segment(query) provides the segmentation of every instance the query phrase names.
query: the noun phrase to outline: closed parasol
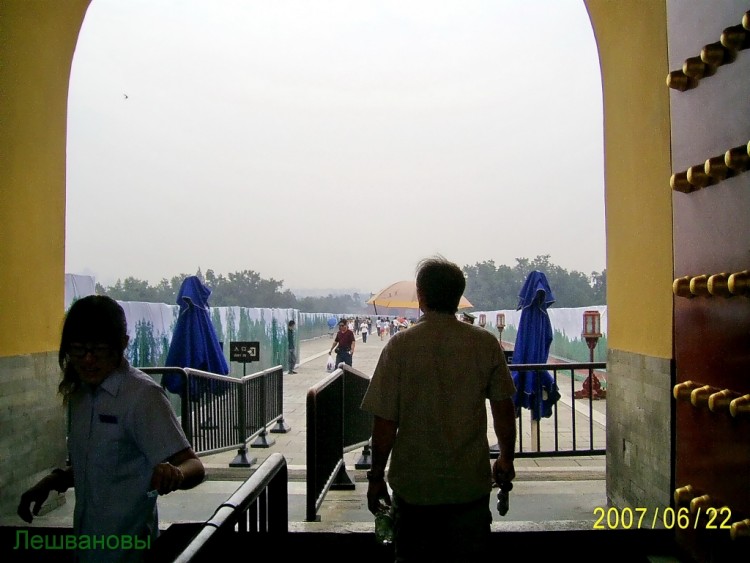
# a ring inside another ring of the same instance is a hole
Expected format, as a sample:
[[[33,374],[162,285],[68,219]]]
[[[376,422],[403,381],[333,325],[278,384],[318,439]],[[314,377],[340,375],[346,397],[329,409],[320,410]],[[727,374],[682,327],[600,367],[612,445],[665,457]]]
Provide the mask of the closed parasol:
[[[517,309],[522,310],[512,358],[512,364],[539,364],[547,362],[553,335],[547,309],[555,300],[545,275],[538,271],[532,271],[527,277],[520,293]],[[542,417],[549,417],[552,413],[552,405],[561,397],[553,377],[546,371],[512,371],[516,389],[515,403],[517,417],[521,408],[530,409],[533,421],[537,421]]]
[[[211,290],[203,284],[197,276],[189,276],[183,281],[177,297],[180,310],[166,359],[166,365],[172,367],[191,368],[222,375],[229,374],[229,368],[210,319],[208,301]],[[173,376],[165,376],[165,387],[173,393],[180,393],[182,389],[182,380]],[[210,391],[215,393],[223,391],[216,381],[212,381]],[[191,389],[191,394],[195,399],[199,393],[210,389]]]

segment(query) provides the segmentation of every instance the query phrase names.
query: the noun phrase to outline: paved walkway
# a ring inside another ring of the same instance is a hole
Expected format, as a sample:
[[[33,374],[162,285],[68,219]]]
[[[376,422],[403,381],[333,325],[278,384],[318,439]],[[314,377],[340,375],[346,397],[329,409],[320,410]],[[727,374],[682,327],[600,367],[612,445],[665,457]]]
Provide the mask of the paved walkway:
[[[271,453],[279,452],[286,458],[290,472],[289,495],[290,527],[300,529],[319,528],[332,525],[354,530],[372,527],[372,517],[366,509],[364,472],[354,470],[354,464],[361,454],[361,449],[346,453],[345,458],[347,470],[356,483],[356,491],[330,491],[319,512],[321,522],[305,522],[306,400],[308,389],[328,375],[326,368],[331,339],[325,336],[301,343],[299,373],[284,375],[284,420],[291,430],[284,434],[268,434],[273,443],[267,448],[249,448],[249,457],[258,460],[249,468],[230,468],[229,463],[237,456],[234,450],[203,457],[209,479],[193,490],[176,492],[159,498],[160,522],[163,528],[178,521],[204,521],[212,515],[215,508],[236,490],[240,481],[246,479]],[[603,456],[586,457],[519,459],[516,463],[518,476],[511,497],[511,509],[505,517],[499,517],[493,507],[495,527],[540,527],[555,529],[564,526],[591,528],[595,507],[606,505],[605,482],[605,460]],[[357,340],[352,366],[368,376],[372,375],[384,343],[377,335],[369,335],[367,343]],[[36,519],[35,524],[41,526],[68,526],[72,525],[73,491],[67,491],[63,504]],[[605,401],[595,403],[594,425],[603,433]],[[578,426],[588,428],[588,407],[576,406]],[[1,524],[22,525],[17,517],[3,517]],[[561,431],[570,435],[564,417],[560,417]],[[571,404],[569,393],[563,392],[562,402]],[[488,432],[490,443],[494,443],[492,435]],[[528,448],[530,442],[524,441],[524,448]]]
[[[308,390],[327,376],[326,365],[332,341],[326,336],[302,342],[299,356],[300,365],[297,369],[298,374],[285,374],[284,379],[284,419],[290,430],[287,434],[268,434],[275,442],[270,448],[249,448],[249,454],[260,463],[272,453],[277,452],[283,454],[293,475],[303,478],[306,461],[306,400]],[[576,429],[578,448],[588,447],[589,411],[587,401],[572,401],[568,377],[560,376],[561,399],[559,420],[561,441],[559,449],[568,449],[572,444],[571,404],[576,410]],[[558,472],[563,467],[569,470],[580,472],[592,467],[597,473],[604,469],[604,457],[518,459],[517,465],[528,470],[553,469]],[[352,367],[371,378],[382,350],[388,339],[369,336],[367,343],[357,340]],[[236,450],[205,457],[204,461],[212,476],[225,478],[233,474],[228,465],[236,457]],[[593,406],[594,436],[599,448],[604,446],[606,401],[594,401]],[[531,441],[528,413],[524,412],[524,449],[529,449]],[[347,469],[352,468],[362,452],[358,449],[346,455]],[[491,430],[488,426],[488,439],[491,444],[497,442]],[[542,423],[551,428],[553,422],[550,418]],[[546,439],[542,438],[542,447],[546,447]],[[580,381],[575,387],[580,389]]]

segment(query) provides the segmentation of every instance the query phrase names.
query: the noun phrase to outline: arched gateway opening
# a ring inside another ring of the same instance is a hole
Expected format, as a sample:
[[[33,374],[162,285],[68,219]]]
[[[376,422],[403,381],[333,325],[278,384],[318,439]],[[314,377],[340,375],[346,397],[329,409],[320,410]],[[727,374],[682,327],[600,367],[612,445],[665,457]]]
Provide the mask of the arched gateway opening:
[[[491,259],[512,266],[517,258],[549,254],[553,263],[588,274],[605,266],[601,76],[592,28],[583,3],[527,4],[516,2],[479,2],[469,9],[454,2],[226,3],[184,2],[167,10],[161,3],[131,4],[94,0],[86,12],[73,59],[68,106],[66,272],[80,274],[92,271],[104,286],[129,276],[154,282],[200,268],[222,273],[248,268],[285,283],[284,289],[355,287],[366,294],[412,274],[418,258],[438,252],[464,265]],[[105,214],[98,212],[101,200],[118,202]],[[112,224],[132,224],[126,231],[108,228]]]
[[[687,152],[672,153],[674,119],[670,111],[691,103],[697,96],[667,90],[664,77],[705,45],[718,41],[723,29],[741,24],[744,6],[729,0],[706,7],[702,2],[615,2],[592,0],[585,2],[594,29],[601,66],[605,123],[605,167],[609,336],[608,448],[607,495],[616,507],[670,507],[674,488],[687,473],[677,470],[686,451],[673,446],[675,431],[672,386],[678,378],[690,376],[689,362],[680,355],[680,338],[692,343],[693,314],[715,307],[714,302],[694,300],[675,303],[671,288],[675,276],[701,275],[705,261],[674,257],[672,240],[681,241],[689,223],[681,214],[687,208],[696,214],[714,204],[702,200],[721,196],[731,184],[690,195],[670,192],[669,176],[699,162],[684,162]],[[55,352],[63,303],[62,282],[64,272],[67,94],[74,50],[89,0],[66,2],[5,2],[0,5],[0,80],[1,98],[0,171],[0,262],[0,311],[0,395],[3,399],[1,446],[9,455],[0,457],[0,474],[7,477],[0,496],[3,514],[12,513],[19,491],[48,470],[64,462],[64,417],[55,393],[57,374]],[[743,83],[736,73],[748,60],[741,51],[735,67],[720,68],[715,76],[700,81],[699,93],[720,89],[707,103]],[[737,339],[722,349],[734,372],[746,370],[746,357],[737,352]],[[740,462],[739,475],[748,465],[739,457],[710,456],[700,467],[728,467]],[[730,318],[746,327],[750,314],[713,317],[717,327]],[[670,60],[668,45],[674,37],[691,38],[690,51],[683,40],[673,46],[680,60]],[[736,495],[737,514],[748,509],[746,488]],[[716,312],[730,307],[745,308],[746,300],[722,301]],[[728,241],[725,248],[739,249],[748,246],[742,236]],[[734,190],[734,208],[745,206],[744,190]],[[677,416],[700,416],[701,411],[684,410],[680,402]],[[743,139],[726,140],[727,149],[747,142],[747,130]],[[699,29],[680,27],[683,21],[701,22]],[[726,263],[726,273],[734,272],[736,257]],[[716,155],[709,153],[688,156],[699,161]],[[699,115],[705,104],[700,104],[686,114]],[[747,394],[750,390],[739,385],[734,391]],[[60,447],[39,448],[41,441]],[[744,175],[730,181],[747,182]]]

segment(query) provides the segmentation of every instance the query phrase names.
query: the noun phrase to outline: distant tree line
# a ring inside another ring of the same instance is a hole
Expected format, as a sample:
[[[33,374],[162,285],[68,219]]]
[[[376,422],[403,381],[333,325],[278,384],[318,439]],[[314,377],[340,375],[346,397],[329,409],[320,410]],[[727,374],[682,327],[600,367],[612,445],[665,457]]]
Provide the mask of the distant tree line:
[[[465,297],[479,310],[513,309],[517,307],[520,291],[526,278],[531,271],[536,270],[544,273],[556,300],[553,307],[580,307],[606,304],[606,269],[601,272],[592,272],[589,276],[577,271],[569,271],[550,262],[550,255],[541,255],[531,260],[527,258],[516,258],[516,266],[495,265],[494,261],[485,261],[471,266],[467,265],[463,267],[467,282]]]
[[[367,312],[366,300],[370,296],[361,296],[356,293],[349,295],[330,295],[323,297],[312,297],[298,298],[289,290],[283,290],[283,281],[262,278],[260,274],[251,270],[244,270],[225,275],[215,273],[211,268],[202,274],[200,268],[196,274],[211,290],[209,306],[240,306],[254,308],[292,308],[311,313],[346,312],[357,314]],[[130,277],[117,281],[114,285],[106,287],[96,283],[96,293],[107,295],[117,300],[175,304],[183,280],[191,274],[180,274],[169,279],[164,278],[153,287],[148,281]]]
[[[518,302],[518,295],[526,277],[531,270],[539,270],[545,274],[556,299],[555,307],[576,307],[592,305],[602,305],[606,303],[606,269],[600,273],[592,272],[589,276],[577,271],[570,272],[550,262],[550,255],[542,255],[533,259],[517,258],[515,267],[504,265],[496,266],[493,260],[462,267],[467,279],[466,296],[477,310],[515,309]],[[260,274],[249,269],[224,275],[216,273],[210,269],[203,274],[199,268],[197,274],[212,291],[209,301],[210,306],[239,306],[255,308],[292,308],[311,313],[344,312],[355,314],[366,313],[368,309],[365,303],[369,296],[357,294],[298,298],[289,289],[283,290],[283,281],[262,278]],[[153,286],[147,281],[131,277],[119,280],[112,286],[105,287],[97,283],[96,292],[120,300],[175,304],[182,281],[190,274],[181,274],[168,279],[164,278]]]

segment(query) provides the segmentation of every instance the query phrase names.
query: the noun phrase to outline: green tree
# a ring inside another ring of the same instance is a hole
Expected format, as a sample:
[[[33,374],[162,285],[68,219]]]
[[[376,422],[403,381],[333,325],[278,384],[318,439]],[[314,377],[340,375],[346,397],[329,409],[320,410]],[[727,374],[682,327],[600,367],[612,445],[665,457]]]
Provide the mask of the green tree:
[[[591,277],[591,283],[594,295],[594,302],[591,304],[598,305],[606,305],[607,277],[606,268],[600,273],[596,272],[592,272]]]
[[[514,309],[518,300],[518,293],[520,289],[517,272],[505,265],[496,266],[493,260],[484,262],[477,263],[473,266],[464,266],[463,270],[466,275],[467,284],[465,294],[467,298],[475,308],[480,310],[501,309]]]
[[[136,323],[135,332],[135,340],[131,343],[132,349],[132,353],[133,365],[141,367],[149,367],[155,365],[157,360],[160,356],[159,343],[154,335],[154,328],[152,323],[148,321],[140,321]]]
[[[570,272],[559,266],[552,263],[549,255],[539,255],[533,259],[517,258],[515,266],[511,267],[504,265],[498,266],[492,261],[477,263],[473,266],[464,266],[463,270],[467,279],[466,296],[476,309],[482,310],[505,309],[516,309],[518,302],[518,296],[526,278],[531,271],[537,270],[545,274],[556,300],[553,306],[562,307],[579,307],[606,303],[606,271],[601,274],[593,273],[589,276],[577,271]]]

